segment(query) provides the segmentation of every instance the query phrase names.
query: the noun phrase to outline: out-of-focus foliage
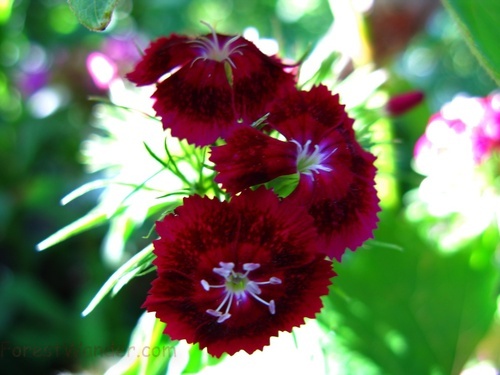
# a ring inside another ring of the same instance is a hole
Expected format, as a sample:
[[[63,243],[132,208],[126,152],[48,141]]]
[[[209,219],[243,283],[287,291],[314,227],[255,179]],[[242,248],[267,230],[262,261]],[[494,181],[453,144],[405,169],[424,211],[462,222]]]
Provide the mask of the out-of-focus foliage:
[[[94,0],[90,1],[82,0],[68,0],[68,3],[71,8],[80,22],[91,30],[98,31],[104,30],[110,23],[113,11],[116,6],[118,0]]]
[[[327,309],[318,319],[348,347],[361,354],[378,369],[376,374],[459,374],[469,357],[472,351],[490,327],[496,308],[496,295],[498,283],[498,268],[490,261],[499,239],[496,231],[489,231],[468,246],[453,254],[444,254],[437,251],[432,244],[414,231],[405,219],[386,211],[381,217],[380,227],[376,236],[377,240],[396,243],[402,247],[398,250],[367,245],[362,249],[345,257],[336,267],[339,276],[326,303]],[[346,366],[354,373],[361,373],[351,366],[347,361]]]
[[[469,47],[473,50],[476,56],[483,66],[496,81],[500,86],[500,55],[498,52],[498,37],[500,30],[500,2],[493,0],[487,0],[475,3],[465,0],[444,0],[443,2],[447,7],[452,15],[456,18]]]

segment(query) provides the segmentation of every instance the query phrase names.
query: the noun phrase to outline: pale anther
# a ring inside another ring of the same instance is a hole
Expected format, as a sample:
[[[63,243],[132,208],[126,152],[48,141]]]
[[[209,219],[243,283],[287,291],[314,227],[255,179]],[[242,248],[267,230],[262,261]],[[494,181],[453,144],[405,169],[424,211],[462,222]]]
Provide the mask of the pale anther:
[[[248,295],[257,301],[267,306],[271,314],[275,314],[276,308],[274,299],[268,302],[259,296],[262,292],[261,285],[278,285],[282,283],[281,279],[273,276],[266,281],[256,281],[250,280],[248,276],[250,272],[260,268],[260,263],[244,263],[241,267],[244,273],[234,271],[235,264],[231,262],[219,262],[219,267],[214,267],[212,271],[226,280],[221,285],[211,285],[204,279],[200,280],[201,285],[206,292],[213,288],[224,288],[224,297],[219,305],[216,309],[207,309],[206,312],[210,315],[217,317],[217,322],[222,323],[231,317],[230,310],[234,299],[236,307],[246,300]],[[225,312],[221,311],[225,306]]]

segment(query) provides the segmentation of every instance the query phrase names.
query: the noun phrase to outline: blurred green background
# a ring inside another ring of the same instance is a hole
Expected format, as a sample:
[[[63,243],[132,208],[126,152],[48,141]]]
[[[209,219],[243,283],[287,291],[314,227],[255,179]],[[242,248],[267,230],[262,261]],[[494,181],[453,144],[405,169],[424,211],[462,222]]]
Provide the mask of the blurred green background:
[[[116,358],[104,353],[119,354],[125,350],[131,332],[142,312],[141,306],[153,275],[136,278],[111,300],[106,298],[89,316],[82,318],[81,313],[115,268],[103,262],[102,241],[108,228],[104,225],[71,238],[43,252],[36,252],[36,245],[56,231],[86,214],[97,203],[99,191],[88,194],[62,207],[59,202],[68,192],[100,176],[86,172],[80,144],[97,130],[92,127],[94,103],[88,97],[107,95],[107,89],[94,81],[86,64],[89,54],[96,51],[112,56],[122,76],[133,66],[135,47],[144,48],[151,39],[174,32],[192,34],[206,31],[200,20],[208,21],[222,33],[241,33],[250,26],[257,29],[261,37],[277,39],[281,55],[295,61],[313,48],[334,24],[334,1],[264,0],[162,0],[120,0],[108,30],[98,33],[81,26],[66,2],[54,0],[0,0],[0,342],[0,374],[103,373]],[[396,1],[355,1],[364,46],[357,58],[385,71],[386,80],[377,90],[387,96],[411,90],[424,91],[425,102],[399,118],[386,117],[390,155],[381,171],[388,186],[382,197],[384,207],[375,241],[354,253],[348,253],[337,269],[339,276],[327,303],[336,314],[320,316],[319,320],[339,337],[332,349],[343,374],[457,374],[467,362],[477,357],[475,349],[495,320],[498,267],[494,257],[498,244],[498,231],[492,227],[450,253],[442,252],[424,224],[409,221],[404,214],[406,193],[418,187],[422,178],[412,170],[413,146],[425,128],[429,116],[460,92],[484,97],[496,87],[465,44],[455,23],[437,1],[408,2]],[[500,369],[499,337],[492,334],[483,344],[480,354]],[[139,235],[130,239],[124,256],[130,256],[146,242]],[[123,50],[110,48],[110,39],[118,43]]]

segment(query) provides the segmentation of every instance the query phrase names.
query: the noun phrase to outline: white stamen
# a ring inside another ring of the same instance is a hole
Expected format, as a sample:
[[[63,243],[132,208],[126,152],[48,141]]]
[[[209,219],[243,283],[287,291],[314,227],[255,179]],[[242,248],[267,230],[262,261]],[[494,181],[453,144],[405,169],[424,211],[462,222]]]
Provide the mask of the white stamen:
[[[204,289],[204,290],[209,291],[210,287],[209,283],[205,280],[203,280],[205,279],[201,280],[201,284]]]
[[[219,312],[220,310],[229,299],[229,302],[232,302],[232,297],[230,300],[230,295],[232,294],[228,293],[227,293],[224,298],[220,305],[217,307],[216,311]],[[227,311],[226,312],[227,314]]]
[[[254,263],[246,263],[244,264],[243,265],[243,270],[248,271],[252,271],[259,268],[260,266],[260,264]]]
[[[233,270],[234,266],[235,266],[233,262],[219,262],[220,267],[227,270]]]
[[[202,23],[210,29],[212,34],[211,39],[208,37],[200,37],[189,42],[203,49],[203,54],[194,59],[191,66],[198,60],[204,60],[208,59],[220,62],[228,61],[232,68],[236,68],[236,67],[230,56],[234,54],[244,55],[239,49],[246,46],[246,44],[241,44],[231,48],[232,43],[240,38],[240,36],[234,36],[224,43],[221,48],[215,29],[209,24],[202,21]]]
[[[272,315],[273,314],[274,316],[275,312],[275,304],[274,300],[271,300],[269,303],[269,309]]]
[[[247,294],[259,302],[267,306],[271,314],[275,314],[276,309],[274,300],[267,302],[259,296],[262,292],[259,286],[264,285],[277,285],[282,283],[281,279],[273,276],[267,281],[252,281],[247,277],[250,272],[260,268],[260,264],[256,263],[246,263],[242,265],[243,273],[234,271],[234,263],[230,262],[219,262],[220,268],[214,267],[212,271],[226,280],[222,285],[211,285],[204,279],[200,281],[204,290],[208,291],[212,288],[225,288],[225,295],[222,301],[216,309],[207,309],[206,312],[210,315],[217,317],[217,322],[222,323],[231,317],[230,310],[234,299],[237,306],[244,300]],[[220,311],[225,307],[224,314]]]
[[[280,279],[275,277],[271,277],[269,281],[269,283],[273,285],[277,285],[282,283]]]
[[[222,268],[214,268],[213,271],[214,272],[225,278],[227,278],[231,273],[234,267],[234,263],[227,263],[221,262],[219,263],[221,267]]]
[[[260,302],[268,306],[270,312],[273,314],[275,313],[275,305],[274,300],[272,300],[269,302],[266,301],[261,298],[257,295],[249,291],[249,292],[252,296],[254,298]]]
[[[219,311],[218,311],[211,309],[207,309],[206,312],[211,315],[215,317],[219,317],[223,314]]]
[[[256,282],[250,281],[249,281],[247,285],[247,290],[256,294],[260,294],[261,293],[261,289],[259,287]]]
[[[334,169],[329,166],[323,164],[330,156],[336,152],[337,148],[327,154],[323,154],[318,144],[314,145],[314,150],[311,151],[310,148],[312,141],[308,139],[304,146],[295,140],[291,141],[297,145],[297,166],[298,172],[308,175],[312,177],[314,173],[319,173],[319,171],[331,172]]]
[[[231,317],[231,314],[227,313],[226,314],[222,314],[217,320],[218,323],[222,323],[223,322]]]

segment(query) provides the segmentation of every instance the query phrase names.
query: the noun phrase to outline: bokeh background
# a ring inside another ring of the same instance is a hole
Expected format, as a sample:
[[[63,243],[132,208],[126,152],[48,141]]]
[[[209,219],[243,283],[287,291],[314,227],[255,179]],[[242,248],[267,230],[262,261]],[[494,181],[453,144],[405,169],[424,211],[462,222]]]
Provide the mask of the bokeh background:
[[[100,169],[98,163],[109,166],[114,148],[88,146],[107,137],[101,109],[92,97],[116,98],[131,88],[122,80],[152,38],[173,33],[207,33],[201,19],[214,25],[219,32],[258,36],[264,44],[294,62],[307,54],[306,67],[312,71],[320,69],[325,82],[349,82],[338,90],[348,107],[376,130],[374,152],[379,155],[379,181],[383,210],[375,240],[353,253],[349,251],[337,269],[335,288],[324,303],[336,314],[323,314],[318,319],[332,341],[323,350],[332,363],[330,374],[456,374],[475,371],[479,374],[497,374],[500,367],[500,331],[496,312],[498,288],[498,227],[494,221],[466,238],[454,238],[449,226],[458,215],[438,217],[414,204],[423,176],[414,169],[414,147],[432,115],[459,93],[483,97],[498,88],[469,50],[455,22],[439,1],[369,0],[360,1],[238,0],[120,0],[109,27],[103,32],[93,32],[82,26],[64,1],[52,0],[0,0],[0,220],[0,374],[103,374],[126,349],[132,331],[143,311],[141,306],[153,274],[134,278],[114,298],[106,298],[84,319],[81,314],[100,287],[119,266],[147,244],[152,217],[137,225],[95,220],[88,225],[90,229],[61,241],[45,250],[37,252],[37,245],[54,233],[88,214],[101,201],[103,189],[94,189],[63,206],[60,199],[78,187],[101,179],[114,168]],[[383,111],[386,100],[394,95],[415,90],[425,93],[424,101],[398,117]],[[489,169],[493,191],[499,194],[498,168]],[[143,167],[139,158],[127,162],[138,170]],[[192,365],[185,373],[196,372],[204,367]],[[343,54],[348,59],[337,59],[335,52]],[[362,111],[359,106],[370,105],[370,111]],[[359,71],[360,80],[351,79]]]

